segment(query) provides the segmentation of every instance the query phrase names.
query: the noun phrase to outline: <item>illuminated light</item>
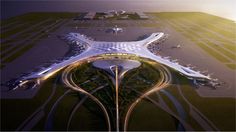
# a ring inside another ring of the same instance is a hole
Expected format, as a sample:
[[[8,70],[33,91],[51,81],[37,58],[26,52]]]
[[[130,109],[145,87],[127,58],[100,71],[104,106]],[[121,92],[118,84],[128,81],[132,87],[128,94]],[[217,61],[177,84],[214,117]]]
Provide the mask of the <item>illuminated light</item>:
[[[41,75],[49,71],[51,68],[47,68],[47,69],[42,71],[37,74],[40,75]]]
[[[21,83],[19,85],[20,87],[30,81],[26,80],[25,81],[21,81]]]
[[[47,79],[53,75],[57,72],[61,70],[63,68],[59,68],[61,69],[58,69],[46,75],[42,78],[42,80],[46,80]]]
[[[29,78],[32,78],[41,77],[41,79],[47,79],[60,69],[72,64],[73,65],[77,65],[78,61],[83,61],[81,60],[86,59],[93,56],[94,55],[100,55],[105,53],[106,56],[110,56],[111,58],[114,56],[124,56],[128,55],[128,57],[137,57],[142,56],[147,57],[156,61],[162,64],[166,65],[179,71],[179,72],[183,72],[184,75],[197,77],[196,76],[205,78],[207,77],[203,76],[196,72],[191,70],[185,69],[180,69],[180,66],[177,65],[177,63],[172,63],[168,60],[160,59],[160,57],[156,56],[153,57],[147,49],[140,51],[145,45],[145,48],[148,44],[161,38],[164,34],[165,33],[162,33],[158,34],[156,33],[151,35],[151,36],[144,40],[139,42],[133,42],[130,44],[126,44],[129,42],[120,42],[122,43],[116,42],[106,42],[108,43],[101,42],[97,42],[93,41],[97,44],[93,45],[92,44],[90,48],[89,48],[91,52],[88,52],[88,54],[84,55],[88,57],[82,57],[78,56],[70,57],[66,58],[69,60],[64,60],[64,61],[56,65],[54,65],[49,68],[45,70],[41,71],[35,75],[30,76]],[[82,35],[70,33],[68,37],[70,41],[77,42],[81,40],[83,42],[88,43],[92,43],[94,42],[86,39],[88,38],[81,38]],[[78,59],[75,58],[79,57],[78,58]],[[74,36],[69,36],[72,35]],[[124,52],[126,53],[121,53]]]

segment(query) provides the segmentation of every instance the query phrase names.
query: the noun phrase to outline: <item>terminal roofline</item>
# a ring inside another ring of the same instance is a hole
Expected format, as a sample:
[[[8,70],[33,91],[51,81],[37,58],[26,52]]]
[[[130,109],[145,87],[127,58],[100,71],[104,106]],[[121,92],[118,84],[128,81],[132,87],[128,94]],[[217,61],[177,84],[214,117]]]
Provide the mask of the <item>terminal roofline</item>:
[[[132,54],[151,59],[159,63],[169,67],[177,71],[181,74],[191,79],[193,78],[210,80],[212,79],[208,76],[204,75],[199,72],[195,71],[188,67],[186,67],[174,62],[171,62],[170,60],[160,56],[155,55],[152,53],[147,49],[147,45],[148,45],[156,41],[157,41],[164,36],[164,33],[160,32],[158,33],[153,33],[148,37],[145,39],[139,41],[121,42],[112,42],[94,41],[91,39],[82,34],[76,33],[69,33],[69,34],[65,36],[68,41],[81,43],[81,41],[86,43],[89,45],[87,49],[80,54],[78,55],[73,56],[68,59],[56,64],[54,64],[49,67],[38,72],[32,74],[28,76],[23,77],[23,80],[41,78],[45,77],[69,65],[82,60],[87,59],[94,56],[111,53],[119,53]]]

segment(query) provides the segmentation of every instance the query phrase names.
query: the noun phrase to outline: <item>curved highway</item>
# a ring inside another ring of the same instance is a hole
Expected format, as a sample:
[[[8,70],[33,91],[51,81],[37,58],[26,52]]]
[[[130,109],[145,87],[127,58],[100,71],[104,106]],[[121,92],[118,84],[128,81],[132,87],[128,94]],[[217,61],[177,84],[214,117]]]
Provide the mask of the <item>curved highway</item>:
[[[125,116],[124,127],[124,131],[127,131],[129,119],[132,112],[136,105],[143,99],[147,99],[153,103],[154,104],[158,106],[162,109],[170,114],[174,117],[179,120],[184,127],[185,129],[189,130],[193,130],[193,128],[180,117],[172,112],[171,110],[164,108],[162,108],[160,103],[158,103],[150,98],[149,99],[149,95],[155,92],[157,92],[162,89],[168,86],[170,83],[172,79],[170,71],[164,66],[162,64],[160,70],[161,76],[161,80],[152,88],[148,91],[143,94],[135,90],[134,91],[142,95],[132,103],[128,109],[126,114]]]
[[[73,109],[69,117],[67,125],[67,130],[68,132],[70,127],[71,121],[75,113],[81,105],[85,102],[88,97],[89,96],[84,96],[86,97],[82,97],[84,98],[80,101],[79,102]],[[99,87],[91,91],[90,94],[93,94],[99,90],[103,89],[104,87],[108,85],[109,84],[105,84],[105,85]]]
[[[147,97],[149,95],[157,91],[158,91],[163,88],[167,87],[168,85],[171,81],[171,74],[168,69],[163,66],[161,66],[160,70],[161,80],[152,88],[143,94],[131,104],[127,111],[126,115],[125,116],[124,127],[124,131],[127,131],[128,123],[130,116],[132,112],[135,107],[142,99]]]
[[[64,83],[66,85],[73,90],[84,94],[86,95],[98,104],[104,113],[105,116],[107,121],[108,129],[110,132],[111,130],[111,124],[109,116],[105,106],[94,96],[88,92],[79,87],[77,84],[75,84],[72,78],[72,76],[71,71],[75,68],[81,64],[82,63],[75,63],[77,64],[73,64],[69,66],[63,71],[62,76],[62,80]]]

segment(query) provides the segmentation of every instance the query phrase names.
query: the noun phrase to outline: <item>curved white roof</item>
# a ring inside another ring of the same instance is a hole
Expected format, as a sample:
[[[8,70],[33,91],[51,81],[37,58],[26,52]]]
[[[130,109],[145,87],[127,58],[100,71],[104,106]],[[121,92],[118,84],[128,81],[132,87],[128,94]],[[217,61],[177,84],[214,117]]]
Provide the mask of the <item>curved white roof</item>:
[[[66,35],[66,39],[68,39],[68,41],[74,42],[87,43],[89,46],[89,48],[85,50],[85,51],[78,55],[70,57],[69,59],[57,64],[55,64],[49,67],[48,68],[23,78],[24,79],[40,78],[51,74],[58,70],[75,62],[98,55],[104,54],[115,53],[119,53],[132,54],[151,59],[159,63],[174,69],[183,75],[187,76],[189,78],[197,78],[210,80],[211,78],[193,70],[187,67],[185,67],[177,63],[171,61],[160,56],[155,55],[152,53],[147,49],[147,45],[153,42],[158,40],[162,37],[163,37],[164,33],[158,32],[160,33],[152,33],[148,38],[138,41],[120,42],[116,42],[94,41],[90,39],[89,39],[84,35],[77,33],[70,33]]]

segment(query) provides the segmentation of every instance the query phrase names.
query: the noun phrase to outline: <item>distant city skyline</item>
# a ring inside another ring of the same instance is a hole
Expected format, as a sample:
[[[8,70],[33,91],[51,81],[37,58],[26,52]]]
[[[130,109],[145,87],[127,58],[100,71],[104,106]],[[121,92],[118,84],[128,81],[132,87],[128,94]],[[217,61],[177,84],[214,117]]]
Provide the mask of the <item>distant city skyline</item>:
[[[17,0],[19,1],[11,0],[2,0],[1,3],[1,18],[5,19],[14,16],[22,14],[29,12],[46,11],[52,11],[50,12],[57,11],[55,12],[62,11],[74,12],[85,11],[103,11],[115,9],[121,9],[129,11],[160,12],[184,11],[188,12],[193,11],[203,12],[219,16],[230,19],[236,21],[236,14],[234,10],[236,6],[236,0],[144,0],[87,0],[67,0],[69,1],[61,0],[40,0],[36,1],[28,0]]]

